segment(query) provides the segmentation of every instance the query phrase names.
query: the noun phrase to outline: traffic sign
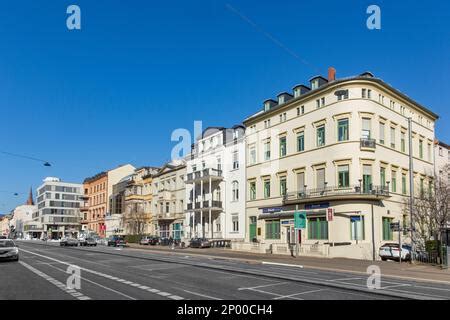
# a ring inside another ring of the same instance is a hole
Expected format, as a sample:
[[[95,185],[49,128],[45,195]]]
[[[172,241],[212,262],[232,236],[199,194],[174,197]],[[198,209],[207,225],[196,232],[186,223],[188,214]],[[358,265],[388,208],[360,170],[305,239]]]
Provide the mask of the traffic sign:
[[[399,231],[400,229],[400,222],[393,222],[391,223],[390,224],[390,229],[393,231]]]
[[[334,208],[327,208],[326,210],[327,214],[326,219],[327,217],[327,221],[333,221],[334,215]]]
[[[298,211],[294,212],[294,228],[299,229],[305,229],[306,227],[306,212],[304,211]]]

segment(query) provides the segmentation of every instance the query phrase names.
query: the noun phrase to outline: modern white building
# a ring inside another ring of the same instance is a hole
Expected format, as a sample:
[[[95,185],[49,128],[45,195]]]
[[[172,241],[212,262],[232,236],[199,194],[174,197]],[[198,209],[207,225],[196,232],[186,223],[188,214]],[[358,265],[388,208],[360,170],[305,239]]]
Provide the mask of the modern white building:
[[[244,139],[245,127],[240,124],[231,128],[215,127],[206,128],[202,134],[192,146],[191,154],[187,156],[186,169],[186,201],[187,205],[185,225],[185,231],[186,239],[197,237],[203,237],[211,239],[245,240],[245,143]]]
[[[80,230],[80,222],[81,218],[80,213],[80,206],[82,202],[81,198],[83,195],[83,184],[62,182],[59,178],[47,177],[42,185],[37,190],[37,211],[34,212],[32,221],[27,222],[25,226],[25,231],[29,236],[39,238],[47,236],[50,239],[57,239],[66,236],[76,237]]]

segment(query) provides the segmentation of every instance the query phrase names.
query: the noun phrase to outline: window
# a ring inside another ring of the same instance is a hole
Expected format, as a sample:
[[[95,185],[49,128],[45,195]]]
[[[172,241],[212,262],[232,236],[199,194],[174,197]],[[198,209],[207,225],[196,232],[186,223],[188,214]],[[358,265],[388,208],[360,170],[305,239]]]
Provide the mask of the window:
[[[419,140],[419,158],[422,159],[423,159],[423,141],[421,140]]]
[[[325,99],[323,96],[321,99],[321,106],[323,107],[325,104]]]
[[[397,190],[397,175],[396,171],[391,171],[391,190],[392,192],[396,192]]]
[[[362,130],[361,137],[364,139],[370,139],[371,137],[371,119],[369,118],[362,118]]]
[[[327,222],[325,217],[309,217],[311,218],[307,218],[308,230],[308,239],[315,240],[324,240],[328,239],[328,222]]]
[[[249,160],[250,164],[255,164],[256,162],[256,148],[254,145],[249,147]]]
[[[381,167],[380,170],[380,182],[381,186],[385,186],[386,182],[386,169],[383,167]]]
[[[350,218],[351,232],[351,240],[364,240],[365,236],[364,227],[364,217],[362,216],[351,216]]]
[[[405,132],[401,132],[401,151],[404,152],[405,152],[406,148],[405,136]]]
[[[316,102],[316,107],[319,108],[320,108],[320,99],[317,99]]]
[[[324,189],[325,187],[325,169],[323,168],[321,169],[317,169],[316,172],[316,188],[319,189]]]
[[[255,200],[256,198],[256,183],[257,182],[253,181],[251,182],[250,183],[250,200]]]
[[[286,113],[281,114],[279,115],[280,121],[280,123],[283,122],[287,121],[286,120]]]
[[[286,178],[284,175],[284,177],[280,177],[280,196],[285,196],[287,191],[287,187]]]
[[[279,149],[280,157],[282,157],[286,156],[287,151],[286,148],[286,137],[280,137],[279,142],[280,146],[279,144]]]
[[[343,90],[338,92],[337,93],[337,100],[340,101],[344,99],[348,99],[348,90]]]
[[[379,125],[379,140],[380,144],[384,144],[385,142],[384,138],[385,128],[385,124],[380,122]]]
[[[338,141],[347,141],[349,138],[348,123],[348,119],[342,119],[338,121]]]
[[[341,188],[349,187],[349,165],[342,165],[338,166],[338,187]]]
[[[270,198],[270,180],[268,179],[266,180],[264,180],[264,198]]]
[[[301,173],[297,173],[297,189],[299,192],[303,192],[304,191],[306,186],[305,185],[305,173],[303,172],[299,172]]]
[[[233,152],[233,169],[238,169],[239,167],[239,160],[238,151],[234,151],[236,152]]]
[[[369,98],[367,99],[371,99],[371,89],[368,89],[367,93],[368,93],[367,97]]]
[[[365,100],[366,96],[366,89],[363,88],[361,92],[362,99],[363,97]]]
[[[301,112],[300,114],[300,107],[298,107],[296,108],[297,112],[297,116],[300,116]]]
[[[424,197],[424,179],[422,178],[420,178],[419,191],[421,199],[422,198]]]
[[[304,114],[304,106],[301,106],[300,109],[300,114]]]
[[[265,227],[266,233],[265,238],[268,239],[280,239],[280,220],[266,220]]]
[[[368,193],[372,188],[372,166],[370,165],[363,165],[363,191],[364,193]]]
[[[391,127],[390,130],[390,139],[391,143],[390,144],[391,148],[394,148],[395,150],[395,128]]]
[[[170,209],[170,203],[168,202],[166,202],[165,207],[166,208],[165,212],[168,213],[169,213]]]
[[[427,147],[427,153],[428,161],[432,162],[430,161],[432,161],[431,145],[432,144],[428,144]]]
[[[407,186],[406,181],[406,174],[404,173],[402,173],[402,194],[405,195],[406,195],[407,192],[406,189],[407,191],[406,186]]]
[[[270,160],[270,141],[268,141],[264,143],[264,159],[266,160]]]
[[[390,227],[390,224],[393,220],[393,218],[391,218],[383,217],[382,219],[383,235],[382,233],[383,239],[383,241],[392,241],[393,239],[393,233]]]
[[[439,147],[439,156],[443,156],[443,151],[442,147]]]
[[[232,219],[232,231],[235,232],[239,232],[239,217],[237,216],[233,216]]]
[[[302,131],[297,134],[297,152],[299,152],[304,151],[304,132]]]
[[[322,125],[318,127],[317,128],[317,145],[318,147],[326,145],[325,144],[325,127],[326,126]]]
[[[237,181],[233,181],[232,184],[232,201],[238,201],[239,199],[239,185]]]

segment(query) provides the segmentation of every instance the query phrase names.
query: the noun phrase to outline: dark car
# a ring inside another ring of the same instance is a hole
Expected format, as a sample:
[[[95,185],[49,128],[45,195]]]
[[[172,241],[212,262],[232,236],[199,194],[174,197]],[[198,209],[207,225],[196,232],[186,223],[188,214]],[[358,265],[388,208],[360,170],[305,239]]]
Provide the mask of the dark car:
[[[5,239],[1,239],[0,242],[0,260],[9,260],[18,261],[19,259],[19,250],[16,244],[11,240]]]
[[[110,246],[118,247],[121,246],[123,247],[127,245],[127,243],[124,238],[125,237],[117,236],[112,236],[108,238],[108,240],[107,245]]]
[[[86,238],[82,240],[80,240],[80,246],[96,246],[97,244],[96,240],[93,238],[89,237],[87,238]]]
[[[0,236],[0,239],[7,239],[7,237],[5,236]]]
[[[78,246],[79,244],[78,240],[73,238],[72,238],[67,237],[60,240],[60,246]]]
[[[190,247],[193,248],[210,248],[211,246],[210,242],[205,238],[192,238],[190,242]]]
[[[151,245],[155,245],[159,244],[159,240],[160,240],[158,236],[152,236],[149,241],[150,246]]]

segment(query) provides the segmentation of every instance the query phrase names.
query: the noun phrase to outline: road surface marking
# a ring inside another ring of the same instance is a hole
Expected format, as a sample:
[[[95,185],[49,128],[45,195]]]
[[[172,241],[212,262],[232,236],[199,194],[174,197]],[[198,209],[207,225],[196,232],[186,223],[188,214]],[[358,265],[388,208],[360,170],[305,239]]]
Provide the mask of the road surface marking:
[[[75,298],[82,300],[90,300],[91,298],[82,294],[75,290],[68,289],[64,284],[57,280],[44,273],[28,264],[22,261],[19,261],[20,264],[37,275],[43,278],[49,282],[53,284],[62,290],[69,294]]]
[[[313,293],[328,290],[326,289],[319,289],[315,290],[312,290],[298,293],[282,296],[274,298],[274,300],[282,299],[287,298],[292,298],[294,296],[305,294]]]
[[[95,282],[83,277],[80,277],[80,279],[98,286],[104,289],[111,291],[115,293],[123,296],[131,300],[137,300],[137,299],[123,293]],[[64,273],[66,273],[66,271],[65,270],[52,265],[52,264],[49,263],[48,266],[49,266]]]
[[[283,295],[274,293],[273,292],[265,291],[257,289],[248,289],[248,290],[257,292],[266,294],[275,296],[279,297],[283,297]],[[300,300],[305,300],[300,298],[295,297],[291,297],[291,299]]]
[[[214,300],[223,300],[223,299],[210,296],[199,293],[186,290],[182,290],[185,292],[195,295],[206,298]]]
[[[343,278],[331,279],[325,280],[328,281],[341,281],[356,280],[361,280],[365,278],[357,277],[359,278],[354,277],[356,278],[346,277],[348,278]]]
[[[23,249],[20,250],[37,256],[38,256],[57,262],[66,265],[73,265],[73,264],[50,257],[30,251]],[[100,272],[82,267],[78,267],[82,270],[108,279],[111,279],[111,275],[110,275]],[[137,286],[133,286],[134,282],[129,281],[122,279],[119,279],[114,281],[120,282],[124,284],[130,285],[138,288],[142,286],[143,285],[138,284]],[[167,294],[168,298],[173,299],[171,294],[169,293]],[[149,288],[145,291],[149,291],[151,292]],[[160,290],[154,289],[158,292],[160,292]],[[174,300],[178,300],[180,299],[176,299]]]
[[[287,282],[277,282],[279,283],[274,283],[263,285],[251,287],[243,287],[237,289],[239,290],[250,290],[260,288],[271,286],[274,286],[289,283]]]
[[[268,265],[274,265],[290,267],[303,268],[303,265],[299,265],[291,264],[280,263],[272,262],[263,261],[260,263]]]

